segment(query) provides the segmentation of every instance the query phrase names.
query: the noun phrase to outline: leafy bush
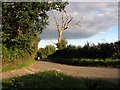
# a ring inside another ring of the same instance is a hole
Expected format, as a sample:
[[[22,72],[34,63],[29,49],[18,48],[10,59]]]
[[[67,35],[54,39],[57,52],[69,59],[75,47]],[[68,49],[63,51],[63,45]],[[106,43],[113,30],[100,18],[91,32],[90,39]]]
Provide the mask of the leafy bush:
[[[68,44],[67,49],[71,50],[72,49],[76,49],[76,46],[74,45],[69,45]]]
[[[116,58],[120,59],[120,50],[116,51],[118,52],[115,52],[111,58],[115,59]]]
[[[52,54],[52,53],[56,52],[56,48],[55,47],[51,45],[47,45],[45,48],[45,50],[46,50],[48,55]]]
[[[56,48],[55,47],[51,45],[48,45],[44,48],[40,48],[37,53],[38,57],[43,58],[47,58],[47,56],[56,52]]]
[[[65,49],[68,43],[66,39],[67,38],[63,38],[63,40],[62,38],[59,46],[58,49],[60,50]]]

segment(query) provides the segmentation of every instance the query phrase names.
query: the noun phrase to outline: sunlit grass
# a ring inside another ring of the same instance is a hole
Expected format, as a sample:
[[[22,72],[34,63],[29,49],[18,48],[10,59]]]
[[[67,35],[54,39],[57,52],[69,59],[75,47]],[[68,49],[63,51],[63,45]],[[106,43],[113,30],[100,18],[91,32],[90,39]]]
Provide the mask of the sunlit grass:
[[[5,72],[17,69],[20,69],[31,65],[37,62],[38,61],[32,60],[28,61],[23,62],[23,61],[20,63],[15,63],[13,64],[9,63],[4,65],[3,67],[2,65],[2,72]]]
[[[15,89],[22,88],[116,88],[118,87],[117,84],[113,83],[103,80],[83,78],[75,78],[71,76],[68,76],[62,73],[55,70],[47,70],[49,71],[39,72],[35,74],[31,74],[19,77],[11,78],[7,79],[3,79],[3,83],[2,81],[3,88]]]
[[[48,58],[49,60],[59,63],[72,65],[83,66],[95,66],[100,67],[98,66],[102,67],[100,66],[105,67],[115,67],[120,68],[120,59],[109,59],[111,58],[104,59],[92,59],[78,58],[73,58],[61,57],[55,56],[57,57],[52,57]]]

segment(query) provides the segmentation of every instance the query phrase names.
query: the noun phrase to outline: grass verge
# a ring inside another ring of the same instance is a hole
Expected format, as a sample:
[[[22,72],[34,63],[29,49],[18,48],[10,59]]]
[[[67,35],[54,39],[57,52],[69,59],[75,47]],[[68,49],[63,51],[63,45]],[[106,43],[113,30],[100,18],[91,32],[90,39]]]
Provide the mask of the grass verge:
[[[113,83],[103,80],[83,78],[75,78],[71,76],[69,76],[55,70],[47,70],[49,71],[39,72],[35,74],[30,74],[19,77],[12,78],[6,79],[1,80],[3,81],[2,84],[3,89],[7,89],[7,88],[11,89],[26,88],[118,88],[118,84]]]
[[[38,61],[32,60],[28,60],[30,61],[26,61],[21,63],[14,64],[8,63],[10,64],[4,64],[6,65],[2,66],[2,72],[5,72],[17,69],[19,69],[30,66],[31,65],[36,63]]]
[[[120,68],[120,59],[108,59],[110,58],[106,59],[87,59],[81,58],[83,59],[79,58],[68,58],[62,57],[56,56],[58,57],[49,57],[48,59],[55,62],[65,64],[71,65],[84,66],[91,66],[102,67],[100,66],[105,67],[111,67]]]

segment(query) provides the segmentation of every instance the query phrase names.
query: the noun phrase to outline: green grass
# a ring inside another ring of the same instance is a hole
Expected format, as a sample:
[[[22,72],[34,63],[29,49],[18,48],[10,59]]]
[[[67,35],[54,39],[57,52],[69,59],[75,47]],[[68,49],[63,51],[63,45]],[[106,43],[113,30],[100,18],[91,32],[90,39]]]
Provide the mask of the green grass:
[[[35,74],[30,74],[19,77],[17,77],[6,79],[1,80],[3,81],[2,84],[3,89],[7,88],[11,89],[26,88],[117,88],[118,86],[118,84],[113,83],[103,80],[83,78],[75,78],[71,76],[66,75],[60,72],[53,70],[48,70],[50,71],[39,72]]]
[[[6,65],[2,66],[2,72],[5,72],[17,69],[20,69],[31,65],[37,62],[38,61],[32,60],[28,61],[26,61],[21,63],[20,65],[20,63],[12,64],[8,63],[10,64],[4,64]]]
[[[70,58],[60,57],[56,56],[58,57],[52,57],[48,58],[49,60],[59,63],[71,65],[84,66],[93,66],[102,67],[100,66],[105,67],[113,67],[120,68],[120,59],[108,59],[110,58],[106,59],[87,59],[81,58],[83,59],[79,58]]]

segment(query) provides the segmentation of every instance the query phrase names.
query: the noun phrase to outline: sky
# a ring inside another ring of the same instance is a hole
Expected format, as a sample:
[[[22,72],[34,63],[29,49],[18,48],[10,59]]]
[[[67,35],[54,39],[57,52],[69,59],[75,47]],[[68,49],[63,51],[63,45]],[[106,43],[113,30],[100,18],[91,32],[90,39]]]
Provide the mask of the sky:
[[[68,14],[72,15],[73,17],[73,21],[71,21],[70,26],[74,24],[79,21],[82,16],[82,20],[79,24],[81,25],[81,27],[77,26],[75,26],[72,28],[68,30],[63,31],[63,33],[62,38],[66,38],[68,42],[68,45],[74,45],[78,46],[79,45],[83,46],[88,42],[92,44],[92,43],[96,44],[106,42],[111,43],[109,42],[114,42],[118,40],[118,3],[116,2],[70,2],[67,7]],[[42,40],[39,42],[38,47],[39,48],[44,47],[49,44],[53,45],[53,43],[47,39],[49,38],[55,42],[57,42],[58,34],[57,27],[51,11],[47,12],[47,13],[49,16],[49,24],[51,25],[47,26],[47,27],[40,36]],[[61,16],[62,12],[60,12],[54,11],[54,12],[59,23],[61,23]]]

